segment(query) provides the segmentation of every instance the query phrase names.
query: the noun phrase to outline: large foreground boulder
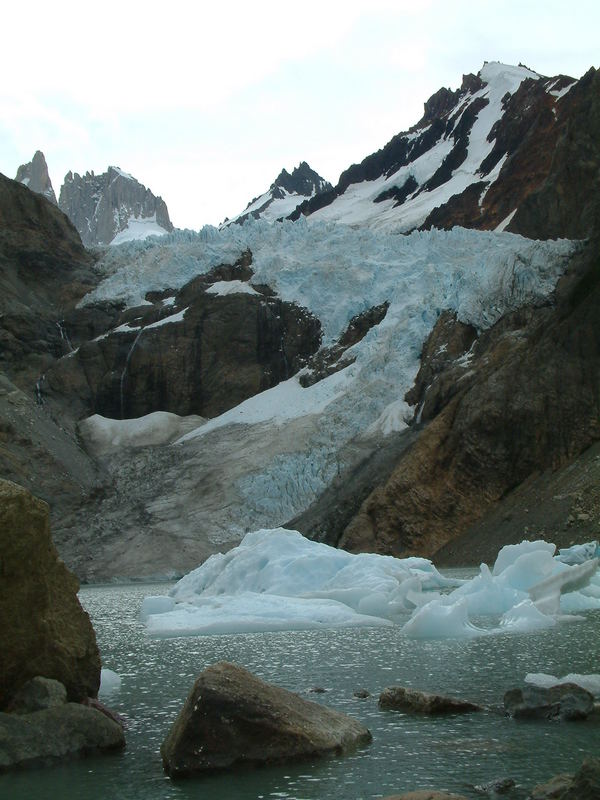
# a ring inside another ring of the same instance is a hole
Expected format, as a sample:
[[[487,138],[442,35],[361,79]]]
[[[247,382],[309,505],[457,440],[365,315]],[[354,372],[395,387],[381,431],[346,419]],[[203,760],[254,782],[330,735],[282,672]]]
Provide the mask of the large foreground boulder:
[[[243,668],[222,661],[206,669],[197,679],[179,715],[161,747],[164,770],[173,778],[189,777],[201,773],[243,765],[254,766],[340,753],[355,746],[370,742],[372,737],[368,730],[349,716],[306,700],[293,693],[264,682]]]
[[[48,506],[14,483],[0,480],[0,629],[2,640],[0,651],[0,709],[5,709],[21,686],[36,675],[58,680],[66,687],[68,699],[75,701],[96,696],[99,688],[101,664],[94,631],[89,618],[82,608],[77,597],[78,581],[59,559],[50,535]]]
[[[594,710],[594,699],[593,695],[578,685],[571,683],[566,683],[546,688],[534,685],[510,690],[504,694],[504,707],[507,714],[517,719],[546,719],[581,720],[586,719]]]
[[[385,688],[379,698],[379,707],[384,710],[393,710],[432,715],[462,713],[472,712],[481,710],[481,707],[471,702],[416,690],[411,688],[396,686]]]

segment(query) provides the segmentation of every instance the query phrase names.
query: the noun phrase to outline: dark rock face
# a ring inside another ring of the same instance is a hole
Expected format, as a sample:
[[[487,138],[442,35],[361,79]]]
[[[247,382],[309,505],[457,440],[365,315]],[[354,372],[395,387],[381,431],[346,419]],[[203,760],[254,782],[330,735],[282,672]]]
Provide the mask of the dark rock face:
[[[56,197],[49,175],[47,164],[44,155],[41,151],[36,151],[32,161],[19,167],[15,179],[16,181],[25,185],[32,191],[41,194],[54,205],[58,205]]]
[[[594,696],[584,689],[574,684],[561,684],[548,688],[532,686],[510,690],[504,694],[504,707],[507,714],[517,719],[539,719],[584,720],[594,711]]]
[[[0,713],[0,772],[16,768],[39,767],[69,758],[103,752],[121,750],[126,744],[121,726],[96,709],[75,703],[66,703],[23,715]]]
[[[221,296],[205,292],[215,280],[236,280],[250,268],[238,263],[238,267],[219,267],[208,275],[195,278],[176,294],[174,304],[165,308],[160,300],[152,307],[143,307],[118,318],[121,330],[98,339],[82,343],[77,352],[53,365],[46,373],[44,392],[50,398],[77,398],[81,417],[96,413],[116,419],[137,417],[159,410],[185,415],[214,416],[293,375],[319,346],[321,333],[319,321],[299,307],[267,295],[238,293]],[[131,332],[122,325],[130,318]]]
[[[307,387],[312,385],[334,373],[339,371],[354,362],[354,357],[344,355],[348,349],[362,340],[371,328],[379,324],[385,317],[389,305],[387,301],[352,318],[346,330],[333,346],[319,350],[309,361],[306,372],[300,378],[301,385]]]
[[[379,707],[384,710],[393,710],[430,715],[465,713],[481,710],[479,706],[470,702],[399,686],[385,688],[379,698]]]
[[[116,167],[110,166],[105,174],[97,175],[89,171],[83,177],[76,173],[68,172],[60,191],[59,206],[75,225],[85,246],[88,247],[108,245],[118,233],[126,228],[131,218],[154,218],[157,224],[168,233],[173,229],[165,202],[131,176]]]
[[[0,708],[6,708],[17,691],[30,679],[39,676],[56,679],[65,685],[69,699],[78,700],[97,695],[100,681],[100,660],[94,632],[88,616],[81,607],[77,598],[78,582],[59,559],[50,536],[48,506],[17,485],[6,481],[0,481],[0,543],[2,578],[2,592],[0,598],[0,627],[3,645],[0,651]]]
[[[441,373],[435,371],[444,364],[432,357],[423,361],[422,376],[433,376],[433,382],[423,396],[425,380],[412,390],[422,409],[422,421],[428,423],[411,448],[406,451],[387,482],[372,493],[342,535],[341,545],[353,551],[370,550],[395,554],[417,553],[428,556],[476,523],[488,509],[537,470],[556,469],[569,462],[600,438],[597,385],[600,378],[600,339],[596,320],[600,295],[596,247],[591,245],[572,278],[562,283],[556,308],[524,309],[508,316],[479,338],[466,358],[451,361]],[[468,345],[472,334],[454,326],[444,316],[429,343],[434,345],[445,328],[448,343],[455,341],[456,352]],[[433,355],[440,350],[430,346]]]
[[[223,662],[208,668],[199,676],[179,715],[161,748],[164,770],[175,779],[238,766],[255,766],[341,753],[371,740],[370,732],[350,717],[301,698],[297,695],[264,682],[240,667]]]
[[[535,191],[530,192],[507,229],[532,238],[561,237],[578,239],[588,237],[592,230],[600,230],[600,99],[600,71],[592,69],[558,102],[559,134],[552,155],[551,164],[544,181],[539,183]]]

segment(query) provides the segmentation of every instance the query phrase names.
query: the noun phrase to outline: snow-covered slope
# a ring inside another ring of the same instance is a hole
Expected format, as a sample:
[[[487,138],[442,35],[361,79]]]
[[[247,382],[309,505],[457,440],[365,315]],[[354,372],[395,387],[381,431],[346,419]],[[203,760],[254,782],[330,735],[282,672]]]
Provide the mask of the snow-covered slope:
[[[452,198],[462,197],[469,188],[474,191],[482,214],[486,195],[497,180],[506,161],[520,144],[522,136],[507,135],[505,128],[515,127],[515,118],[525,119],[532,100],[524,95],[516,110],[509,108],[511,100],[526,82],[538,83],[548,108],[556,106],[574,81],[563,77],[549,80],[522,66],[517,67],[487,61],[478,74],[465,76],[461,88],[454,92],[443,88],[426,103],[424,118],[406,133],[400,133],[381,150],[346,171],[333,191],[321,198],[306,202],[295,214],[305,213],[313,221],[334,221],[352,225],[367,225],[377,229],[404,232],[423,225],[434,210],[445,205]],[[514,207],[501,218],[483,222],[482,227],[506,227]],[[525,183],[538,175],[528,175],[520,183]]]
[[[330,184],[326,181],[305,162],[301,162],[298,167],[294,168],[291,174],[284,168],[267,191],[251,201],[243,212],[224,222],[223,226],[235,223],[241,223],[250,217],[261,219],[271,222],[287,217],[293,212],[300,203],[332,188]]]

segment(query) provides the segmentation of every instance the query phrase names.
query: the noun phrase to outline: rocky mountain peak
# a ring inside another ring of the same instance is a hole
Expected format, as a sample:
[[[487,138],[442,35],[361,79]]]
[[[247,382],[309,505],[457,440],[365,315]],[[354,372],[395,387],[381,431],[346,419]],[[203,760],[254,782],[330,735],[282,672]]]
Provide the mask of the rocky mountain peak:
[[[18,167],[15,180],[27,186],[31,190],[44,196],[55,205],[58,205],[55,193],[52,186],[44,153],[38,150],[34,155],[31,161]]]
[[[272,189],[276,187],[283,189],[289,194],[296,194],[305,197],[310,197],[319,192],[327,190],[332,188],[330,183],[326,181],[303,160],[296,168],[294,168],[291,175],[284,167],[270,188]]]
[[[160,235],[173,230],[166,204],[132,176],[117,166],[109,166],[106,172],[99,175],[87,171],[84,177],[70,171],[66,175],[60,193],[59,206],[76,227],[84,244],[88,247],[114,244],[133,239],[143,239],[150,235]]]
[[[290,174],[284,167],[268,190],[248,203],[245,210],[231,219],[226,220],[223,224],[228,225],[234,223],[241,224],[251,216],[257,219],[264,219],[271,222],[284,218],[293,212],[299,204],[324,192],[332,190],[332,186],[303,160]]]

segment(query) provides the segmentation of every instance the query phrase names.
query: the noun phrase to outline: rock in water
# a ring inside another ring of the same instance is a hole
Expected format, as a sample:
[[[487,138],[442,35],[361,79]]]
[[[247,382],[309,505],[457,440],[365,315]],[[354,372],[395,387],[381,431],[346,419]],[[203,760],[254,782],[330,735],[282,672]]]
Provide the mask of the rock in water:
[[[583,761],[582,766],[575,775],[558,775],[546,783],[536,786],[531,793],[531,800],[598,800],[600,796],[600,758],[588,758]]]
[[[396,710],[433,715],[438,714],[464,713],[482,710],[480,706],[467,701],[424,692],[410,688],[396,686],[386,688],[381,694],[379,700],[380,708],[386,710]]]
[[[96,709],[76,703],[67,703],[61,706],[56,706],[24,715],[0,713],[0,772],[11,768],[38,766],[57,760],[80,755],[87,755],[94,752],[118,750],[124,747],[125,741],[121,726]]]
[[[9,481],[0,480],[0,630],[2,634],[2,646],[0,650],[0,709],[5,708],[18,689],[30,679],[39,676],[56,679],[65,685],[69,700],[78,700],[97,695],[100,681],[100,659],[93,628],[77,597],[78,581],[59,559],[50,535],[48,504],[35,498],[25,489]]]
[[[433,790],[419,790],[417,791],[413,791],[399,795],[389,796],[383,799],[386,800],[466,800],[463,795],[450,794],[445,792],[441,792]]]
[[[536,686],[527,686],[522,689],[517,688],[506,692],[504,696],[504,705],[506,713],[515,718],[524,719],[550,719],[559,718],[565,720],[584,720],[594,711],[594,696],[576,684],[566,683],[547,688]]]
[[[370,742],[372,737],[368,730],[349,716],[306,700],[293,693],[264,682],[241,667],[222,661],[206,669],[197,679],[179,715],[161,747],[164,770],[173,778],[188,777],[210,771],[245,765],[255,766],[341,753],[355,746]]]

